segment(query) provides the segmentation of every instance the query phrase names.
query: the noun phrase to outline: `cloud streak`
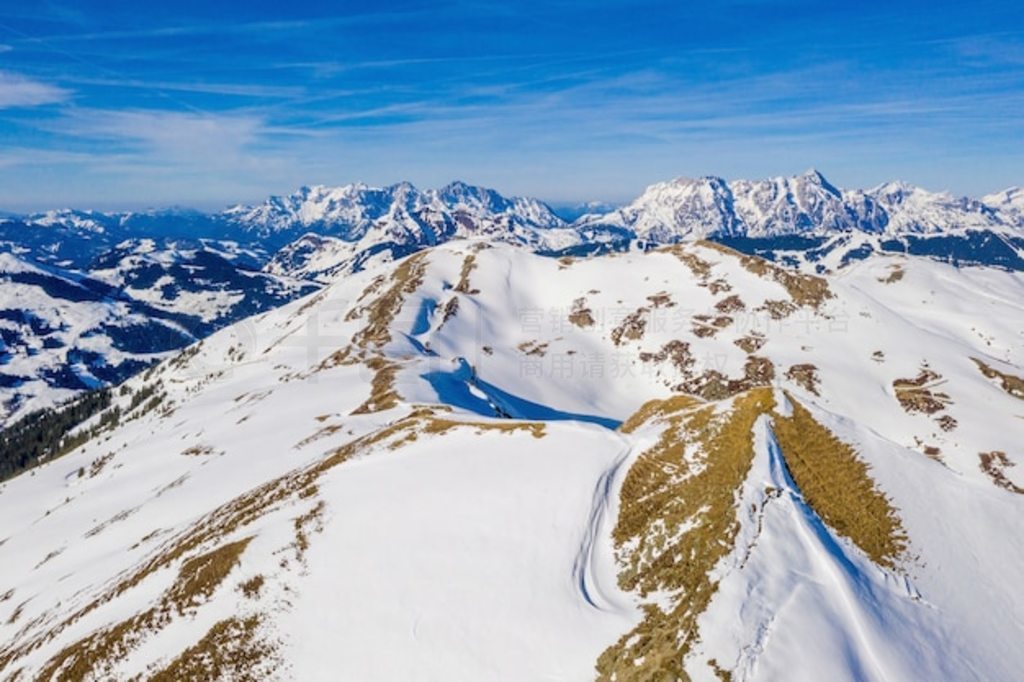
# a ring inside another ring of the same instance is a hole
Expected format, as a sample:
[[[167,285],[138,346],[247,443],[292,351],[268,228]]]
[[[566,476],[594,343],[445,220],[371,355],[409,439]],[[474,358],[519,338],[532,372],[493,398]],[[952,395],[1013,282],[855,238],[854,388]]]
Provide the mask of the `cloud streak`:
[[[35,107],[63,102],[71,97],[70,91],[14,73],[0,71],[0,109]]]

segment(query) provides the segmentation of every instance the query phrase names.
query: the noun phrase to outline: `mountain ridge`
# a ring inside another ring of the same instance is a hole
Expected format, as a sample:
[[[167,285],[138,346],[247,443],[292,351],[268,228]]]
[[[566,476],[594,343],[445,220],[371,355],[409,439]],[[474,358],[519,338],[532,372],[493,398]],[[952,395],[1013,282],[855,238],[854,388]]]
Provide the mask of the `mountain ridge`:
[[[188,322],[189,333],[176,337],[182,346],[232,322],[347,275],[454,240],[477,239],[510,244],[551,258],[580,257],[651,249],[661,245],[708,239],[804,272],[821,273],[838,270],[878,252],[920,255],[956,264],[1024,271],[1024,193],[1015,187],[979,200],[931,192],[901,182],[885,183],[869,190],[841,190],[814,169],[797,176],[727,182],[719,177],[679,178],[649,186],[634,202],[599,214],[584,214],[572,223],[561,219],[545,202],[525,197],[506,197],[494,190],[456,181],[436,189],[420,190],[407,181],[379,188],[357,183],[335,187],[315,185],[250,206],[235,206],[213,214],[178,208],[119,213],[65,210],[0,220],[0,251],[48,267],[57,279],[84,277],[105,283],[129,306],[145,307]],[[0,422],[27,405],[40,405],[31,393],[62,395],[76,383],[65,373],[48,373],[43,386],[31,372],[13,372],[15,366],[37,367],[31,353],[53,356],[55,362],[72,348],[49,337],[11,312],[5,324],[11,342],[3,351],[18,361],[0,368]],[[25,309],[33,319],[51,319],[51,308],[74,304],[42,297],[14,300],[15,287],[7,287],[0,309]],[[122,364],[110,348],[91,360]]]
[[[880,253],[825,276],[802,274],[706,241],[579,259],[556,259],[483,239],[457,240],[335,279],[325,290],[228,327],[127,381],[65,432],[58,455],[0,484],[0,516],[6,520],[0,551],[0,675],[37,679],[579,679],[857,680],[862,679],[1013,680],[1021,665],[1023,541],[1017,527],[1024,501],[1019,449],[1021,276],[992,268],[956,268],[930,259]]]
[[[563,220],[547,202],[530,197],[502,195],[495,190],[457,180],[439,188],[420,190],[407,180],[383,187],[357,182],[341,185],[305,185],[288,195],[274,195],[258,205],[235,204],[215,213],[178,207],[120,212],[62,209],[2,218],[44,226],[59,226],[99,232],[165,216],[172,220],[187,217],[234,224],[249,230],[284,231],[320,225],[354,230],[353,234],[330,234],[326,236],[359,237],[375,222],[385,218],[397,219],[401,209],[408,213],[442,209],[467,211],[477,216],[504,216],[518,223],[547,228],[638,222],[625,214],[644,210],[653,211],[681,199],[723,199],[706,203],[703,211],[676,215],[668,239],[686,236],[774,236],[811,231],[857,229],[874,233],[894,224],[901,231],[928,232],[986,226],[1024,227],[1020,215],[1024,208],[1024,190],[1014,186],[977,199],[945,192],[934,192],[899,180],[882,183],[870,189],[839,189],[815,168],[795,176],[776,176],[760,180],[726,180],[718,176],[678,177],[648,186],[635,200],[617,208],[596,201],[578,205],[608,209],[600,212],[587,212],[573,220]],[[945,223],[926,212],[929,207],[961,212],[960,219]],[[678,232],[690,218],[708,229]],[[718,221],[710,218],[706,213],[720,213]],[[889,215],[877,216],[879,209]]]

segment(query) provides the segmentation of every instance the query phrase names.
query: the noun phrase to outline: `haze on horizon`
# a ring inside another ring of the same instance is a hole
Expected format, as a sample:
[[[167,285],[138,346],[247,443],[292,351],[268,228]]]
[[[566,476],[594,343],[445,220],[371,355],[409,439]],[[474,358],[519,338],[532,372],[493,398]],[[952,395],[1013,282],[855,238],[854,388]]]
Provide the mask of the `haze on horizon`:
[[[185,2],[145,8],[86,0],[0,6],[0,210],[28,211],[65,206],[126,209],[173,205],[212,209],[289,192],[301,185],[364,182],[383,185],[406,179],[421,187],[437,187],[457,178],[558,204],[589,200],[626,201],[652,182],[679,176],[719,175],[731,179],[795,174],[816,166],[837,186],[867,187],[898,178],[932,189],[977,196],[1024,182],[1024,21],[1015,2],[866,2],[842,7],[801,0],[724,0],[687,8],[681,3],[605,0],[586,4],[557,0],[506,4],[477,0],[391,2],[369,10],[364,4],[309,1],[285,11],[272,2]]]

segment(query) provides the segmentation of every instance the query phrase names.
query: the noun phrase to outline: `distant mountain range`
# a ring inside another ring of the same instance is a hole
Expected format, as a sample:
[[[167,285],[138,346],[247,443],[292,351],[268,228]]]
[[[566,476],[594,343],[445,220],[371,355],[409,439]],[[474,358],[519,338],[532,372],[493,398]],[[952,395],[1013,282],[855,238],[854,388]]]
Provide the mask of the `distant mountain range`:
[[[549,255],[635,248],[700,239],[734,242],[733,246],[772,257],[833,268],[870,250],[915,252],[964,263],[1024,269],[1020,256],[1024,234],[1024,190],[1013,188],[978,199],[935,193],[898,181],[867,190],[841,190],[814,169],[798,176],[728,182],[718,177],[680,178],[650,186],[634,201],[619,208],[593,203],[560,210],[569,220],[538,199],[505,197],[493,190],[455,182],[436,190],[420,190],[405,182],[382,188],[360,184],[305,187],[286,197],[275,196],[256,206],[235,206],[211,215],[185,209],[120,213],[62,210],[0,220],[0,248],[63,267],[86,270],[93,259],[125,240],[152,239],[158,246],[208,246],[246,256],[246,267],[262,268],[272,261],[274,272],[315,276],[364,267],[368,260],[393,258],[456,238],[478,237],[521,245]],[[315,268],[304,259],[320,261]],[[837,250],[839,258],[824,258]]]
[[[311,292],[336,277],[456,239],[475,238],[516,245],[548,257],[585,256],[614,251],[645,250],[664,244],[708,239],[803,270],[825,272],[881,251],[918,254],[958,264],[1024,270],[1024,191],[1016,187],[978,199],[960,198],[896,182],[865,190],[841,190],[813,169],[800,176],[727,182],[719,177],[681,178],[649,186],[636,200],[619,208],[593,203],[556,211],[538,199],[504,196],[493,190],[455,182],[439,189],[421,190],[405,182],[381,188],[360,184],[305,187],[290,195],[210,214],[181,208],[117,213],[65,209],[24,216],[0,217],[0,307],[0,422],[93,386],[119,381],[155,359],[237,320]],[[93,306],[82,319],[82,300]]]

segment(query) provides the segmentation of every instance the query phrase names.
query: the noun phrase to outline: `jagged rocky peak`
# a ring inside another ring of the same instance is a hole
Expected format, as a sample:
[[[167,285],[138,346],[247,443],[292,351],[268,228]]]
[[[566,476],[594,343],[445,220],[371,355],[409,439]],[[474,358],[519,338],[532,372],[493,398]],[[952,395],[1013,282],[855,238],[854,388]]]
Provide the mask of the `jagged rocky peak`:
[[[794,235],[820,236],[854,232],[895,236],[910,234],[932,234],[974,230],[1004,231],[1020,229],[1024,203],[1020,190],[1011,190],[988,197],[983,201],[928,191],[903,182],[890,182],[868,190],[843,190],[834,185],[819,171],[812,169],[797,176],[727,182],[718,177],[682,178],[649,186],[638,199],[625,207],[605,214],[584,216],[577,224],[617,226],[633,230],[639,238],[656,242],[668,242],[707,237],[736,237],[771,238]]]
[[[638,238],[654,242],[667,242],[691,236],[697,238],[722,231],[731,232],[736,226],[732,194],[726,182],[719,177],[705,176],[697,178],[680,177],[672,180],[651,185],[635,200],[628,205],[604,215],[587,215],[580,220],[584,224],[609,224],[634,230]]]
[[[420,212],[446,215],[458,211],[467,212],[481,218],[507,217],[520,224],[541,227],[554,227],[565,225],[548,207],[538,200],[518,197],[508,198],[493,190],[457,181],[437,190],[419,190],[411,182],[402,182],[386,187],[374,187],[358,183],[338,187],[316,186],[304,187],[288,197],[273,197],[257,207],[235,206],[224,213],[228,219],[244,227],[278,231],[323,225],[335,228],[333,232],[344,238],[351,234],[359,236],[376,221],[386,217],[399,217],[406,222]]]

